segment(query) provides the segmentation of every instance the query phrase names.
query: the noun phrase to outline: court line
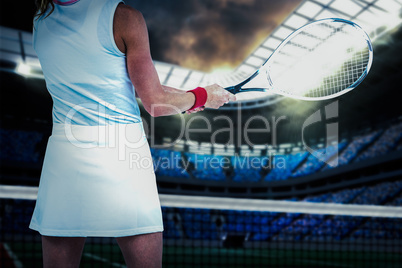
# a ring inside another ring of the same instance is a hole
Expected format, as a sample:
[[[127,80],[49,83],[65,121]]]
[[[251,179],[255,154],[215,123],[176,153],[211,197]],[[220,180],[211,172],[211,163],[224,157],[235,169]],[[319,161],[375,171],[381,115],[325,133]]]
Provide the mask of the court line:
[[[15,266],[15,268],[23,268],[23,265],[16,255],[15,255],[7,243],[3,243],[3,246],[9,256],[12,260]]]

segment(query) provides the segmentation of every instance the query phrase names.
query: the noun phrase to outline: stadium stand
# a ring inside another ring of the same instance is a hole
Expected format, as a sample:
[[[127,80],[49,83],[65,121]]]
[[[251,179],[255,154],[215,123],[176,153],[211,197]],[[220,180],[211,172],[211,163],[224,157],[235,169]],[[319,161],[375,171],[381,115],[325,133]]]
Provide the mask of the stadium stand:
[[[402,122],[390,126],[388,129],[387,128],[384,132],[372,146],[366,150],[355,160],[356,162],[371,158],[377,157],[385,154],[389,152],[394,149],[402,137]]]
[[[274,157],[273,164],[273,168],[264,179],[267,181],[286,180],[292,176],[292,172],[308,157],[308,152],[302,151],[304,152],[298,152],[293,154],[285,155],[278,155]]]
[[[293,148],[299,149],[298,144],[290,148],[291,153],[285,154],[250,156],[239,156],[233,152],[232,156],[213,155],[192,153],[170,149],[151,148],[151,153],[153,158],[156,175],[162,177],[206,180],[211,181],[222,181],[229,180],[240,183],[244,182],[275,181],[280,181],[308,176],[319,172],[326,171],[352,163],[357,163],[393,152],[400,151],[402,147],[402,122],[397,122],[384,129],[378,129],[352,138],[348,141],[343,141],[325,148],[316,149],[316,153],[321,154],[320,159],[305,150],[301,150],[295,153]],[[44,144],[47,138],[43,132],[0,128],[0,144],[2,148],[0,159],[16,163],[21,162],[39,164],[43,160]]]
[[[185,153],[188,161],[191,165],[191,171],[194,177],[198,179],[205,180],[212,180],[219,181],[226,180],[225,172],[223,166],[224,168],[225,163],[228,163],[227,159],[222,156],[214,155],[199,155],[191,153]]]
[[[0,146],[1,148],[0,159],[3,160],[20,162],[37,163],[40,161],[41,157],[38,147],[43,138],[43,133],[35,131],[31,131],[8,129],[0,128]]]
[[[377,229],[372,226],[380,223],[373,221],[367,221],[363,218],[353,218],[345,216],[337,216],[289,213],[263,212],[229,211],[222,211],[222,217],[219,222],[209,209],[198,209],[194,212],[191,208],[175,209],[164,208],[165,215],[169,222],[166,228],[165,237],[178,239],[182,238],[205,239],[219,239],[218,234],[225,235],[229,233],[240,233],[247,236],[251,241],[282,240],[316,240],[325,241],[325,239],[349,239],[378,237],[385,238],[394,238],[396,228],[381,228],[381,233],[367,233],[366,228],[370,224],[370,231]],[[305,197],[302,201],[311,202],[337,203],[348,204],[393,205],[401,201],[402,181],[378,183],[373,186],[342,190],[334,193],[328,193],[318,196]],[[398,238],[402,237],[402,233],[397,233]],[[387,224],[386,220],[380,224]],[[198,225],[193,222],[204,223]]]
[[[338,151],[342,151],[346,145],[346,142],[343,142],[335,145],[331,145],[326,148],[323,148],[316,151],[320,156],[320,158],[311,154],[308,157],[305,163],[296,170],[292,175],[294,177],[307,176],[305,175],[311,174],[320,170],[325,164],[327,162],[334,156],[337,157],[336,155]]]
[[[245,182],[249,181],[252,182],[257,182],[261,180],[263,168],[267,166],[268,159],[265,157],[251,157],[245,156],[241,157],[237,156],[232,156],[231,161],[234,170],[234,174],[232,178],[233,182]]]
[[[176,208],[162,207],[165,226],[164,237],[171,239],[189,238],[194,239],[217,240],[230,233],[240,233],[248,236],[253,241],[294,239],[299,240],[325,240],[327,236],[337,239],[354,239],[358,237],[369,238],[373,236],[385,238],[402,238],[402,233],[394,231],[399,228],[377,228],[382,232],[367,233],[367,225],[370,225],[369,231],[376,230],[373,225],[393,223],[370,221],[365,222],[363,218],[351,221],[345,216],[337,216],[289,213],[238,211],[221,211],[219,217],[215,212],[208,209]],[[304,198],[304,202],[317,202],[351,204],[390,205],[394,206],[402,202],[402,181],[380,183],[373,186],[348,189],[332,193],[328,193],[318,196],[312,196]],[[3,225],[4,231],[21,233],[30,232],[26,227],[33,210],[32,201],[22,200],[15,200],[8,210],[4,211]],[[394,233],[389,233],[386,229],[393,230]],[[293,236],[285,238],[284,234]],[[15,215],[19,218],[11,220]]]
[[[359,153],[372,143],[380,134],[381,132],[379,129],[378,131],[374,131],[365,135],[355,137],[348,145],[344,151],[342,151],[337,160],[338,162],[336,166],[334,162],[335,161],[329,161],[328,165],[327,165],[322,169],[324,170],[332,168],[337,166],[341,166],[349,163],[353,161]]]
[[[163,149],[157,149],[151,148],[151,153],[153,158],[154,164],[155,172],[157,176],[166,176],[174,178],[190,178],[189,173],[184,168],[183,161],[181,153],[176,151]]]

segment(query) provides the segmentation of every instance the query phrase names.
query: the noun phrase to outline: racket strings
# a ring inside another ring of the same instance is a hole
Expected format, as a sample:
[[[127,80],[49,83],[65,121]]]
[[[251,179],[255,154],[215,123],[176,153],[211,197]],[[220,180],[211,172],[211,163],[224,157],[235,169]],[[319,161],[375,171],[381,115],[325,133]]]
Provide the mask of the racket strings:
[[[359,80],[366,71],[369,62],[370,56],[368,44],[366,39],[362,37],[361,30],[351,25],[342,23],[322,23],[312,25],[306,28],[301,31],[281,47],[272,58],[269,68],[269,74],[270,78],[273,82],[274,89],[280,93],[298,97],[313,97],[318,98],[336,94],[353,86],[355,82]]]
[[[368,50],[365,52],[358,52],[352,57],[350,61],[344,63],[340,71],[330,76],[326,77],[320,87],[318,87],[305,94],[305,96],[310,97],[319,97],[331,95],[335,94],[347,88],[360,78],[360,76],[365,72],[368,61],[369,55]]]

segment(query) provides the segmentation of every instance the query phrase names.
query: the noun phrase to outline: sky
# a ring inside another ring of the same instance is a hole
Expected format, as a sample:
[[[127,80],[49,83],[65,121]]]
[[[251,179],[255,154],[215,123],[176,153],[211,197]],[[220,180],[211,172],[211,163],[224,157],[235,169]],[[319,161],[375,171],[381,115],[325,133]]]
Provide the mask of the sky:
[[[211,72],[215,70],[230,70],[238,66],[303,0],[125,0],[127,4],[141,11],[147,23],[150,38],[151,52],[154,60],[176,64],[183,67],[206,72]],[[32,17],[35,10],[34,1],[26,1],[22,6],[20,1],[10,0],[0,0],[0,24],[9,27],[26,31],[32,31]]]
[[[129,0],[125,2],[142,12],[147,23],[150,37],[151,51],[152,55],[155,60],[172,63],[187,68],[208,72],[225,69],[232,69],[239,65],[295,8],[300,4],[301,0],[168,0],[149,0],[143,1]]]

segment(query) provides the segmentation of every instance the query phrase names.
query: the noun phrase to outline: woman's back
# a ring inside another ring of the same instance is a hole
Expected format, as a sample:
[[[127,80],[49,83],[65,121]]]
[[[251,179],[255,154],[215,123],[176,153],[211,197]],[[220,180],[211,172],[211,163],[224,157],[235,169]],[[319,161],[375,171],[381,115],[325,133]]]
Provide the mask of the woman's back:
[[[141,122],[140,112],[135,97],[134,89],[126,68],[126,57],[116,46],[113,33],[113,20],[115,9],[121,0],[99,0],[95,1],[81,0],[72,5],[63,5],[55,4],[55,10],[45,19],[46,14],[34,22],[34,33],[33,42],[34,48],[39,58],[46,81],[47,87],[53,99],[54,104],[53,111],[53,123],[65,123],[81,125],[103,125],[117,123],[136,123]]]

